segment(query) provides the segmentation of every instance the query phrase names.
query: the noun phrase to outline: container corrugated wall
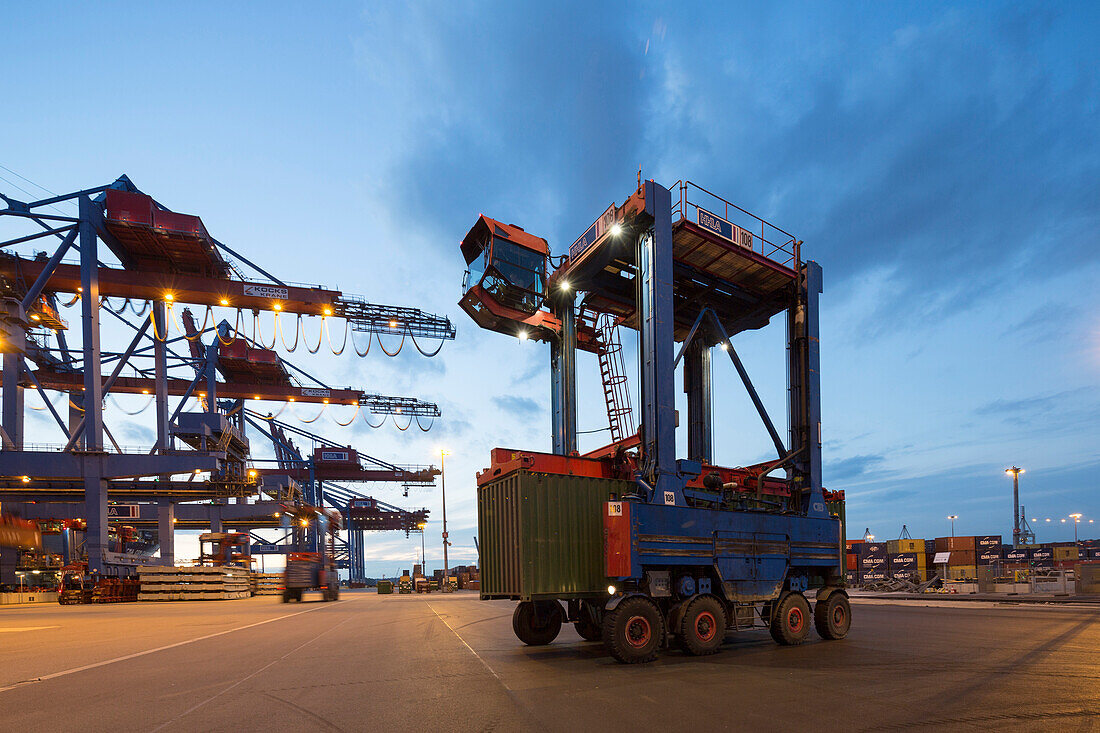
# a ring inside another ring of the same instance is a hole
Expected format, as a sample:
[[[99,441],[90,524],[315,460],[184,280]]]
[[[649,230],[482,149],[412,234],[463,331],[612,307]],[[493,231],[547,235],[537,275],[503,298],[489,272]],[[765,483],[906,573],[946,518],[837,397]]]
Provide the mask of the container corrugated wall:
[[[478,488],[479,543],[482,569],[481,596],[521,598],[578,597],[605,594],[607,582],[604,570],[603,525],[602,514],[604,502],[631,487],[626,481],[546,474],[517,471]]]

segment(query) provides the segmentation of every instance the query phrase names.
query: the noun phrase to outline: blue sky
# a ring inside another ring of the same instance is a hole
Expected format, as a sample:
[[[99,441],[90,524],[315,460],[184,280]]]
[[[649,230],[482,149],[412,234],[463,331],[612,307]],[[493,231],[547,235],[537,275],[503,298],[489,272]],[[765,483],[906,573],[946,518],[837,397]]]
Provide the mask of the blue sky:
[[[628,196],[638,171],[666,184],[689,178],[794,232],[824,269],[822,360],[825,483],[848,492],[849,535],[897,536],[904,523],[916,537],[947,534],[946,514],[958,514],[957,533],[1011,534],[1011,485],[1002,468],[1023,465],[1022,494],[1030,516],[1060,518],[1075,510],[1099,519],[1100,297],[1095,286],[1100,270],[1099,10],[1092,4],[734,4],[673,6],[666,3],[334,4],[327,5],[190,3],[184,8],[103,4],[9,7],[0,37],[5,114],[0,115],[0,164],[56,192],[105,183],[124,173],[171,208],[200,215],[215,236],[287,279],[324,284],[383,303],[410,304],[453,317],[460,336],[437,357],[290,357],[333,382],[438,401],[446,417],[426,435],[348,427],[346,441],[391,461],[426,462],[440,445],[448,446],[448,516],[456,539],[451,562],[473,560],[474,476],[494,446],[549,448],[547,348],[479,330],[457,308],[463,265],[456,244],[480,212],[525,226],[562,251],[609,203]],[[735,466],[767,458],[770,445],[729,365],[716,361],[716,459]],[[774,416],[785,415],[781,322],[735,342]],[[420,541],[382,534],[368,538],[372,572],[407,567]],[[582,431],[606,425],[593,359],[579,359]],[[377,487],[382,500],[439,509],[438,491],[402,498],[398,489]],[[1042,541],[1073,537],[1057,520],[1036,528]],[[143,416],[125,427],[131,442],[141,442],[153,421]],[[36,416],[43,442],[56,439]]]

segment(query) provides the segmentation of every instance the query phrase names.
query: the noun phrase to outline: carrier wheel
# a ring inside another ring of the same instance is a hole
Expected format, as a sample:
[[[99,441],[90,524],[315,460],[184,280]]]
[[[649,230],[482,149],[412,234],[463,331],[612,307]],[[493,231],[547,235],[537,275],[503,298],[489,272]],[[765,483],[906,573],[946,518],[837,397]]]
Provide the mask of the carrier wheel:
[[[685,612],[680,627],[681,643],[686,651],[693,655],[706,655],[718,652],[725,638],[726,624],[726,615],[721,603],[712,596],[701,596],[691,601]]]
[[[770,631],[774,640],[781,645],[798,645],[805,641],[808,635],[810,626],[810,607],[804,596],[800,593],[792,592],[787,595],[775,606],[770,623]]]
[[[284,589],[282,596],[282,603],[289,603],[292,598],[292,591],[288,589]]]
[[[562,615],[561,606],[555,601],[548,601],[532,602],[526,601],[518,604],[514,612],[512,623],[514,632],[519,639],[528,645],[537,646],[549,644],[556,638],[560,631],[562,624]]]
[[[602,626],[602,637],[605,645],[612,656],[619,661],[627,664],[649,662],[656,658],[658,650],[662,643],[665,633],[664,621],[658,608],[651,600],[643,596],[633,596],[622,600],[615,609],[605,614]]]
[[[833,592],[825,600],[816,602],[814,613],[814,619],[817,632],[823,639],[832,640],[844,639],[850,628],[851,620],[850,601],[843,592]]]

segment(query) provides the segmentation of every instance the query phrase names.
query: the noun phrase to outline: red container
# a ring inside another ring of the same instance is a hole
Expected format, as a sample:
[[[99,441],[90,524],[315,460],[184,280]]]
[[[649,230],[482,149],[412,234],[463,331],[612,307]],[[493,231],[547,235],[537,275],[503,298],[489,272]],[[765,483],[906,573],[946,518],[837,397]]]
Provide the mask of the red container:
[[[167,211],[155,210],[153,214],[153,224],[154,228],[175,232],[188,234],[199,237],[208,237],[205,228],[198,216],[183,214]]]
[[[1055,568],[1065,570],[1070,570],[1075,568],[1079,564],[1079,560],[1056,560],[1054,563]]]
[[[944,537],[936,538],[935,543],[935,548],[938,552],[949,551],[975,551],[975,537],[969,536],[967,537]]]
[[[846,549],[850,551],[854,549],[855,546],[862,544],[866,541],[862,539],[855,539],[853,540],[846,540]]]
[[[968,551],[954,550],[950,550],[949,566],[976,566],[976,552],[972,550]]]
[[[858,556],[854,553],[846,553],[846,569],[854,571],[858,569]]]
[[[107,219],[116,221],[146,225],[152,225],[154,208],[151,197],[140,193],[135,193],[113,189],[107,189],[106,196]]]

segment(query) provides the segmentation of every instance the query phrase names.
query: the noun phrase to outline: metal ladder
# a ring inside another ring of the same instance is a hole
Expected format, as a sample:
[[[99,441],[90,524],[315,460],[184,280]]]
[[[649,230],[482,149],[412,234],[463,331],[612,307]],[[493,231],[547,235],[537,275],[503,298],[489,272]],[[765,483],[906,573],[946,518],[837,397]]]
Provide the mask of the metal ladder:
[[[600,314],[595,320],[594,326],[596,333],[597,353],[607,411],[612,442],[618,442],[635,434],[636,430],[630,397],[623,355],[623,350],[617,325],[610,314]]]

